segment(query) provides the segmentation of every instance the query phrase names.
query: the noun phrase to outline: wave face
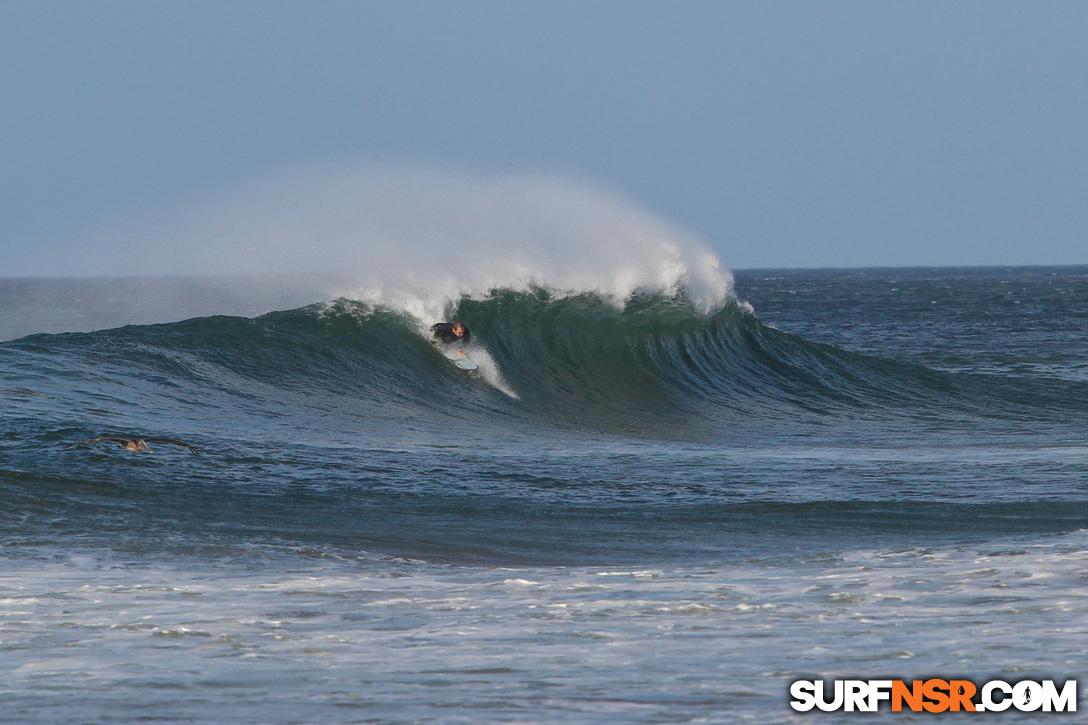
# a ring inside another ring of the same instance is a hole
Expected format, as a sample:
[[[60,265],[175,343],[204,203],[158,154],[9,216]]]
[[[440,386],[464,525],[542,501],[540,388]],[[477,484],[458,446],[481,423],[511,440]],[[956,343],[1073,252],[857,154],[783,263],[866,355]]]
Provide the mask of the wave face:
[[[4,345],[8,361],[71,402],[70,411],[88,407],[87,395],[116,404],[119,417],[168,408],[178,420],[213,420],[218,425],[263,427],[270,420],[295,421],[298,437],[379,437],[470,432],[480,437],[581,433],[759,446],[779,436],[878,440],[890,434],[924,437],[939,428],[941,436],[1025,435],[1024,422],[1049,429],[1082,426],[1088,406],[1088,387],[1081,381],[940,370],[812,342],[766,325],[746,305],[732,301],[708,315],[681,292],[635,295],[619,306],[598,294],[557,294],[539,289],[531,291],[496,290],[481,299],[465,298],[448,310],[474,331],[469,354],[481,364],[479,372],[466,373],[449,364],[429,341],[424,322],[407,313],[345,299],[251,318],[216,316],[88,333],[33,336]]]

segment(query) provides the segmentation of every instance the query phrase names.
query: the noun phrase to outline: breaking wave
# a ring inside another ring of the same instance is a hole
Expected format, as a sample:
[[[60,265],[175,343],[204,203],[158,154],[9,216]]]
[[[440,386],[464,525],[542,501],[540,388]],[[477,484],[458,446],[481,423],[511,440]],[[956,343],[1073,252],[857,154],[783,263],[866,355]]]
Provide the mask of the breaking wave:
[[[754,430],[810,435],[850,429],[863,418],[878,437],[901,420],[926,429],[926,421],[956,419],[961,430],[1015,430],[1026,421],[1082,419],[1088,400],[1087,386],[1074,382],[944,372],[810,342],[764,325],[747,305],[733,301],[707,313],[682,290],[630,295],[621,306],[602,294],[536,290],[503,289],[451,303],[444,312],[467,322],[474,335],[468,354],[482,363],[480,372],[466,373],[452,366],[428,340],[425,320],[395,308],[344,299],[249,318],[213,316],[160,325],[131,326],[98,332],[32,336],[3,344],[10,362],[47,389],[72,397],[73,427],[80,427],[78,411],[91,405],[108,410],[119,421],[134,413],[146,420],[156,409],[171,408],[173,419],[203,419],[202,405],[213,406],[219,427],[244,426],[245,417],[283,420],[305,438],[310,427],[316,440],[327,423],[358,428],[361,435],[407,435],[436,430],[520,434],[561,431],[741,442]]]

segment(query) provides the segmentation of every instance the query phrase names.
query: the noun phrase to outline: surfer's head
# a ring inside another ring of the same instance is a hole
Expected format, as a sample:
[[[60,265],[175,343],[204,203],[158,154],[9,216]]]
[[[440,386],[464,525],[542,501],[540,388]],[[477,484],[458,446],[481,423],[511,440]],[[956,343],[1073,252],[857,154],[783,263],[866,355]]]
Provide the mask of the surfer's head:
[[[462,322],[458,320],[453,323],[451,330],[456,337],[460,338],[464,336],[466,331],[466,327]]]

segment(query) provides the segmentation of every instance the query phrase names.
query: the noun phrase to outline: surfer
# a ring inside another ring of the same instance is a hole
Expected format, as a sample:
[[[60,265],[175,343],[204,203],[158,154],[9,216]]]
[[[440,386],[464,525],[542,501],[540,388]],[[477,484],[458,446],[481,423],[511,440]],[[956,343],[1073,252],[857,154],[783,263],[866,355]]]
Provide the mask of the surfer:
[[[159,438],[139,438],[133,439],[111,436],[101,436],[73,444],[68,447],[73,447],[103,441],[108,441],[117,443],[123,448],[130,451],[135,451],[152,452],[146,442],[166,443],[175,445],[185,447],[194,453],[201,453],[199,449],[191,445],[175,439]]]
[[[452,322],[443,322],[432,325],[431,329],[434,339],[439,342],[448,345],[454,344],[460,340],[461,344],[456,353],[458,356],[467,357],[463,351],[464,347],[469,343],[471,337],[471,333],[465,324],[459,320]]]

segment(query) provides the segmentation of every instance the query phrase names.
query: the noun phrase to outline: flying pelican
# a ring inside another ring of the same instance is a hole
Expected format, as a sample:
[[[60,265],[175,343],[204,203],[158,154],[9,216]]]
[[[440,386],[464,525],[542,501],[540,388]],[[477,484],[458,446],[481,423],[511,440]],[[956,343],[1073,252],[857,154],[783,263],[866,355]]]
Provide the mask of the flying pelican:
[[[202,453],[199,449],[191,445],[178,440],[163,438],[140,438],[132,439],[120,437],[108,436],[101,436],[73,444],[70,447],[102,441],[109,441],[116,442],[123,448],[130,451],[139,451],[152,452],[147,442],[166,443],[181,446],[187,448],[194,453]]]

